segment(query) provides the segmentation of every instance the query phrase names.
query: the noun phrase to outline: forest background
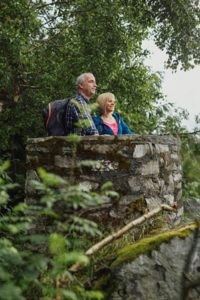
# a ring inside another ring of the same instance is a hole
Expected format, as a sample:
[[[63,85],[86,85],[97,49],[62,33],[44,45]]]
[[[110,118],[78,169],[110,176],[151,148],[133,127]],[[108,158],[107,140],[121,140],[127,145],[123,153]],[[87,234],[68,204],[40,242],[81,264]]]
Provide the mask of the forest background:
[[[83,72],[92,72],[96,77],[98,86],[97,94],[107,91],[111,91],[115,94],[118,101],[117,109],[133,130],[139,134],[171,134],[181,138],[182,146],[184,196],[200,197],[200,147],[198,135],[198,131],[192,134],[182,125],[182,121],[187,117],[187,112],[168,103],[162,93],[161,85],[162,79],[159,73],[154,72],[143,63],[148,55],[148,51],[142,47],[144,40],[152,39],[160,49],[165,51],[168,57],[167,66],[175,71],[179,68],[187,70],[200,63],[200,10],[199,1],[193,0],[168,0],[164,1],[140,0],[102,0],[98,1],[88,0],[54,0],[50,1],[36,0],[2,0],[0,4],[0,149],[1,162],[9,159],[11,167],[8,172],[11,179],[18,184],[11,196],[11,203],[17,203],[23,200],[24,196],[25,164],[25,149],[27,138],[45,136],[45,132],[41,112],[49,101],[66,98],[75,94],[75,81],[77,76]],[[197,116],[197,126],[200,121]]]

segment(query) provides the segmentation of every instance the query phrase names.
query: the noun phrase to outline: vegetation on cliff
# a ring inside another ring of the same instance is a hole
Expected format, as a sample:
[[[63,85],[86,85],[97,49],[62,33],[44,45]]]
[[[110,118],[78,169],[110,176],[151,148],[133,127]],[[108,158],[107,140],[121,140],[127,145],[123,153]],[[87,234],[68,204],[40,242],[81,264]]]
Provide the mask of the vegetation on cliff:
[[[126,246],[118,251],[116,258],[111,265],[112,268],[117,267],[117,266],[127,262],[132,261],[138,257],[139,255],[144,254],[148,255],[150,254],[152,250],[157,249],[162,243],[166,243],[170,241],[173,237],[186,238],[197,226],[198,225],[194,223],[181,228],[168,231],[162,233],[154,236],[147,237],[133,244]]]

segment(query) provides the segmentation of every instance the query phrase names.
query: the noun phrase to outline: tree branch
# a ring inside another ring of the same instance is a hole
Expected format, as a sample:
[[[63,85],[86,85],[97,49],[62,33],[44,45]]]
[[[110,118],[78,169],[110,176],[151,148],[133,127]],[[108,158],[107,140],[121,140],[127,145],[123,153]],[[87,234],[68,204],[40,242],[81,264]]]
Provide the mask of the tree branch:
[[[179,136],[181,136],[194,135],[200,133],[200,130],[196,130],[196,131],[184,133],[180,133]]]
[[[90,256],[97,252],[101,249],[106,245],[113,241],[113,240],[117,239],[134,227],[142,223],[151,218],[159,213],[164,210],[170,211],[174,211],[176,208],[177,207],[172,207],[168,205],[164,204],[161,205],[161,206],[155,209],[132,221],[122,228],[116,232],[108,236],[87,250],[85,253],[86,256]],[[71,272],[75,272],[82,268],[84,266],[80,263],[75,263],[77,264],[72,265],[69,270]]]

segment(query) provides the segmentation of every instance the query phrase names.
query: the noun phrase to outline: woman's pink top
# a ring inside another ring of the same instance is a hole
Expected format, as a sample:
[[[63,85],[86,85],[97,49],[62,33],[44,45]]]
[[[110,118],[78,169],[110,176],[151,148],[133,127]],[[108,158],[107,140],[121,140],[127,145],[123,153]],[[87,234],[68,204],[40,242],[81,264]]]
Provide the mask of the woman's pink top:
[[[117,121],[116,121],[112,123],[106,122],[104,121],[105,124],[111,128],[115,136],[116,134],[117,136],[118,130],[118,126]]]

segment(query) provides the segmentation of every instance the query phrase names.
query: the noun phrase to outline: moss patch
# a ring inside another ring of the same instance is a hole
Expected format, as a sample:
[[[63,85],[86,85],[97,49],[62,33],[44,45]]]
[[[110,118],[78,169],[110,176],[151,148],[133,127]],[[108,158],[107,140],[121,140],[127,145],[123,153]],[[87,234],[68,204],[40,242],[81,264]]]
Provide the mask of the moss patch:
[[[146,238],[143,239],[133,244],[127,246],[123,248],[117,253],[117,257],[115,261],[112,263],[111,268],[114,268],[124,263],[132,261],[142,254],[150,254],[152,250],[158,249],[159,246],[164,242],[169,242],[172,238],[177,237],[181,238],[185,238],[200,224],[197,224],[193,223],[182,228],[164,232],[158,235]]]

